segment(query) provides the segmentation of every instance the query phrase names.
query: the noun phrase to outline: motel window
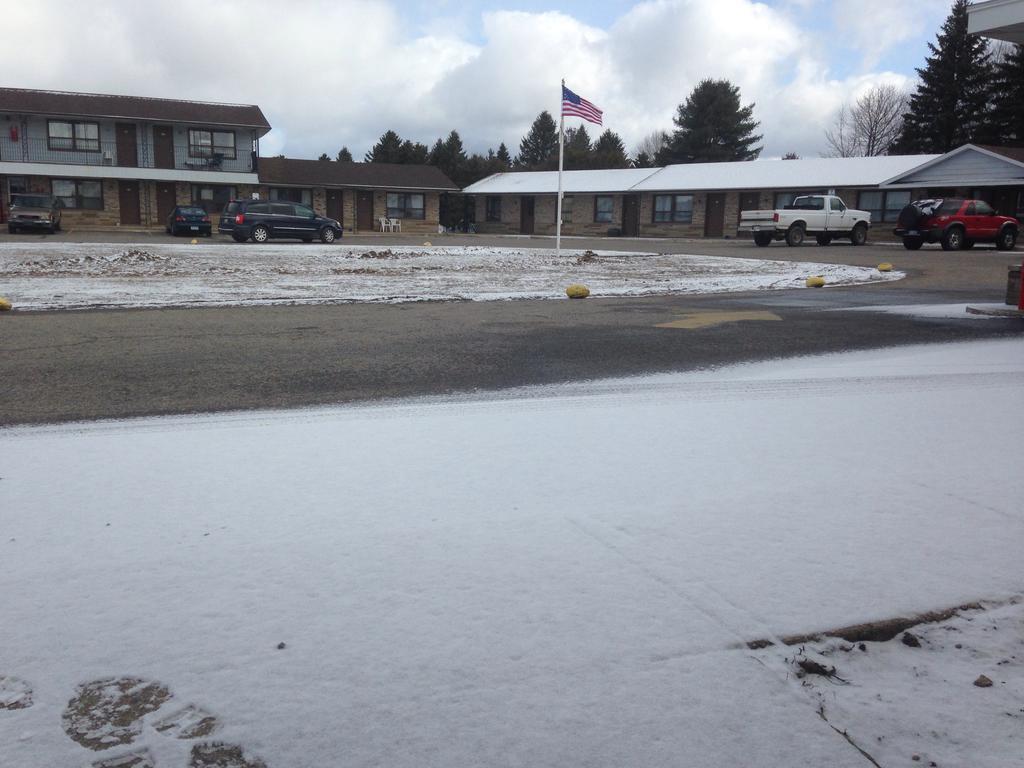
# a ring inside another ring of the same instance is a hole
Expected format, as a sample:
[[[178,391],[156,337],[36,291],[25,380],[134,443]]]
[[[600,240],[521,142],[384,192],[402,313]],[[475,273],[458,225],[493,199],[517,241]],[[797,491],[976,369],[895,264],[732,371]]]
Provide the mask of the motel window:
[[[236,197],[235,187],[231,186],[209,185],[205,186],[199,185],[192,185],[192,198],[193,204],[203,208],[208,213],[220,213],[227,205],[230,200]]]
[[[52,195],[59,200],[65,208],[99,210],[103,209],[102,182],[92,180],[81,180],[53,179],[52,184]]]
[[[236,159],[235,133],[230,131],[217,131],[202,129],[189,129],[189,156],[194,157],[211,157],[218,154],[225,158]]]
[[[613,220],[614,200],[612,196],[595,196],[595,206],[594,221],[601,223],[611,223]]]
[[[693,195],[656,195],[654,199],[653,222],[692,223],[693,205]]]
[[[501,222],[501,198],[497,196],[493,196],[491,197],[486,197],[485,203],[486,207],[486,213],[485,220],[488,222]]]
[[[284,201],[303,204],[308,206],[312,205],[312,190],[308,189],[286,188],[270,188],[269,193],[270,201]]]
[[[573,219],[574,197],[571,195],[563,195],[562,204],[562,223],[572,223]]]
[[[388,192],[386,196],[387,214],[388,218],[411,219],[425,219],[425,195],[417,193],[394,193]]]
[[[67,150],[87,152],[96,152],[100,151],[99,130],[99,124],[94,122],[79,122],[50,120],[48,124],[48,149],[53,150]]]
[[[26,177],[20,176],[12,176],[7,178],[7,186],[8,196],[21,193],[28,193],[29,189]]]
[[[894,222],[898,220],[900,210],[911,201],[911,191],[893,190],[888,191],[876,190],[866,190],[860,192],[858,196],[858,208],[871,214],[872,223],[889,222]]]

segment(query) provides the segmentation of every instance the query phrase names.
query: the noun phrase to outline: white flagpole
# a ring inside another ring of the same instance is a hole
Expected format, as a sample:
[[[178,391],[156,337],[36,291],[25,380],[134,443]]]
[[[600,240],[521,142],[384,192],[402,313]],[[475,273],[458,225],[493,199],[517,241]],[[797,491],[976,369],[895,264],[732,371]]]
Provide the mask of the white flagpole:
[[[556,211],[556,257],[560,256],[560,246],[562,215],[562,181],[563,161],[564,139],[564,111],[562,102],[563,94],[560,90],[559,99],[560,120],[559,123],[559,150],[558,183]],[[564,78],[561,82],[562,89],[564,87]]]

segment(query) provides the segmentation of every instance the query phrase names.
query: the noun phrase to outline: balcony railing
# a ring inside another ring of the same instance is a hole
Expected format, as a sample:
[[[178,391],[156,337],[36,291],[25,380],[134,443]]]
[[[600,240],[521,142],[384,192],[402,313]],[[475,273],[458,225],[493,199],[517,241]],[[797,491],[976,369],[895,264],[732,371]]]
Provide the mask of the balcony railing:
[[[51,147],[47,139],[21,139],[15,140],[3,135],[0,139],[0,162],[12,162],[121,167],[162,168],[181,170],[239,172],[248,173],[256,171],[255,152],[238,148],[235,158],[223,152],[206,149],[198,155],[187,146],[174,146],[172,152],[166,149],[160,154],[152,144],[138,141],[134,158],[130,152],[119,154],[117,142],[106,141],[92,142],[91,148],[64,149]]]

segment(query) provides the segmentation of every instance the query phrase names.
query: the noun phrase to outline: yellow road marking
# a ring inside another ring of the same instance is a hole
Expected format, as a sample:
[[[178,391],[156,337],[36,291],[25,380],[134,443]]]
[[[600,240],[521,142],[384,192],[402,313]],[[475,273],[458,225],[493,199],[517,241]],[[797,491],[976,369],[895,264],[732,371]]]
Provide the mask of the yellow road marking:
[[[706,311],[685,314],[680,319],[655,325],[659,328],[688,329],[697,329],[721,324],[745,321],[779,321],[783,319],[774,313],[766,311]]]

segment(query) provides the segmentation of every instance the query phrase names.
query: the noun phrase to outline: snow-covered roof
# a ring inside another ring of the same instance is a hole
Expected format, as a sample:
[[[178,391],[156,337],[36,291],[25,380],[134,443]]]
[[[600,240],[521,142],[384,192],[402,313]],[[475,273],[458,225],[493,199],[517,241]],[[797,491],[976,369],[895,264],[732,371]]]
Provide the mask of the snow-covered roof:
[[[892,178],[933,160],[940,155],[900,155],[894,156],[843,158],[815,158],[791,160],[759,160],[747,162],[709,163],[684,164],[668,166],[633,186],[630,191],[639,192],[646,191],[760,189],[823,189],[847,187],[877,186]]]
[[[563,171],[563,191],[567,193],[610,192],[625,192],[659,170],[655,168],[646,169],[616,169]],[[467,194],[556,194],[558,186],[558,171],[508,172],[495,174],[471,185],[462,191]]]

